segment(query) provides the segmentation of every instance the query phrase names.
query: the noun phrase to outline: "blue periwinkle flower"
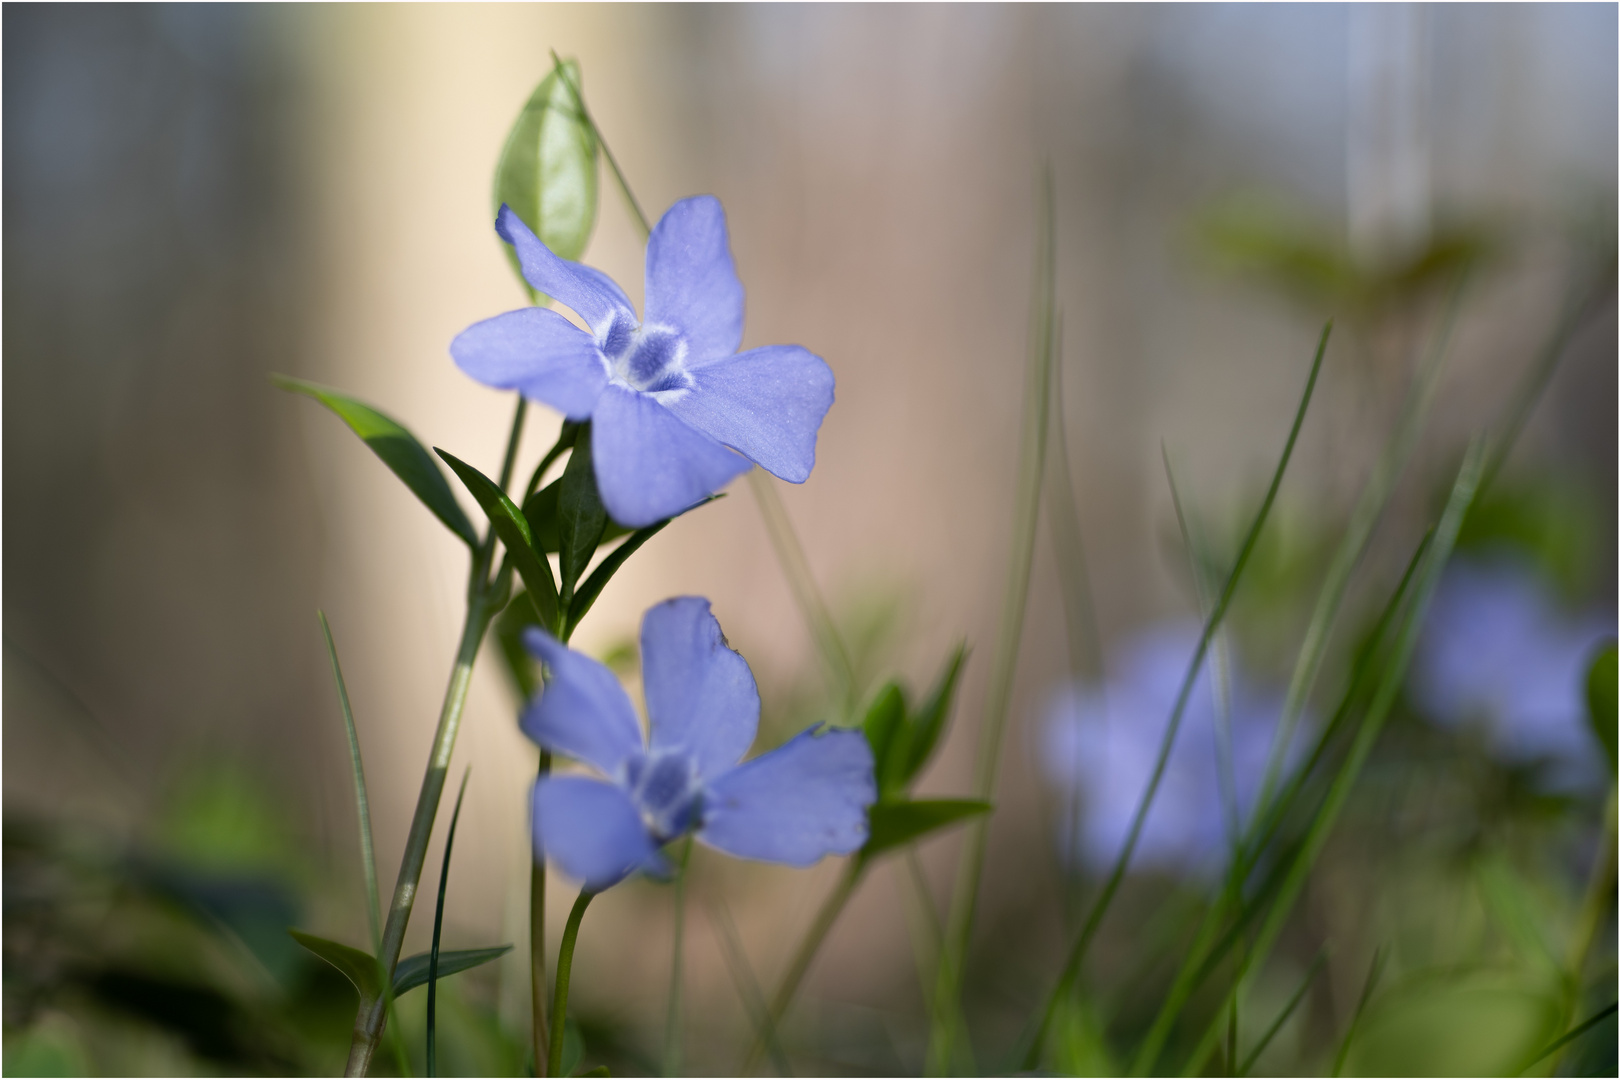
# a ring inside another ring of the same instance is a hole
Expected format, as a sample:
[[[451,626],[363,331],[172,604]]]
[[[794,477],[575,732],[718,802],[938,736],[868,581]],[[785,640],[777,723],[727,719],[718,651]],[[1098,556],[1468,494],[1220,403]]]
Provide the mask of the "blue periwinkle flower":
[[[1550,764],[1543,778],[1554,787],[1569,788],[1605,780],[1598,748],[1586,723],[1585,682],[1587,666],[1598,643],[1615,632],[1615,618],[1562,612],[1538,574],[1527,564],[1500,557],[1482,561],[1458,558],[1450,565],[1433,599],[1408,683],[1412,700],[1427,717],[1449,728],[1473,723],[1483,728],[1492,753],[1512,764]]]
[[[553,310],[530,306],[473,325],[452,341],[451,354],[462,370],[484,384],[517,391],[578,421],[591,420],[591,447],[602,503],[617,522],[637,528],[678,513],[716,491],[755,463],[790,483],[807,480],[814,464],[817,431],[834,398],[834,376],[824,360],[797,345],[766,346],[738,353],[743,331],[744,292],[733,265],[723,209],[712,195],[683,199],[670,208],[651,233],[646,252],[646,319],[640,321],[624,292],[604,273],[554,255],[508,206],[502,206],[495,228],[515,249],[525,278],[532,286],[566,304],[591,328],[587,333]]]
[[[536,859],[550,857],[562,871],[594,892],[607,888],[635,870],[664,873],[661,845],[689,831],[709,846],[740,857],[807,867],[826,855],[858,851],[868,838],[867,809],[876,799],[872,754],[860,730],[807,730],[780,747],[739,765],[755,736],[761,703],[748,663],[728,646],[706,599],[684,596],[652,607],[643,618],[641,644],[649,736],[645,741],[632,704],[616,678],[604,665],[566,647],[539,629],[530,629],[525,644],[549,668],[550,680],[520,718],[523,731],[542,747],[593,767],[602,776],[550,775],[537,782],[533,798],[533,834]]]
[[[1050,703],[1037,737],[1040,765],[1049,782],[1067,797],[1058,832],[1062,855],[1095,871],[1105,871],[1118,855],[1151,773],[1179,688],[1201,632],[1198,623],[1177,621],[1153,627],[1127,641],[1103,686],[1072,685],[1059,690]],[[1231,802],[1241,816],[1252,811],[1281,712],[1281,696],[1258,692],[1246,683],[1234,661],[1226,694],[1229,705],[1233,787],[1224,793],[1218,754],[1216,689],[1210,674],[1212,655],[1196,680],[1163,779],[1135,850],[1133,866],[1169,871],[1207,872],[1228,848]]]

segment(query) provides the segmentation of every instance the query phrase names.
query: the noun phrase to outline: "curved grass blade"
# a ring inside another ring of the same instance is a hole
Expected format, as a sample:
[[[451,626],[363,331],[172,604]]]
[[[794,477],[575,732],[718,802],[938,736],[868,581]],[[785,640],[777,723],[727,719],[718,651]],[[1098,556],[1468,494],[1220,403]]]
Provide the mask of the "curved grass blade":
[[[1148,784],[1134,814],[1122,849],[1071,950],[1059,979],[1047,997],[1033,1037],[1023,1057],[1023,1070],[1030,1071],[1038,1064],[1047,1032],[1058,1005],[1073,986],[1090,946],[1111,903],[1120,886],[1163,775],[1191,692],[1214,634],[1218,630],[1269,515],[1289,463],[1313,395],[1332,328],[1331,320],[1323,329],[1299,405],[1267,493],[1253,519],[1220,596],[1206,621],[1197,647],[1185,673]]]
[[[513,566],[522,579],[533,602],[548,630],[556,627],[559,608],[555,583],[550,566],[544,555],[536,550],[529,524],[519,509],[496,484],[476,469],[443,450],[435,447],[435,452],[451,467],[484,511],[506,549]]]
[[[470,772],[470,766],[464,772],[447,832],[436,904],[426,980],[428,988],[426,1012],[426,1067],[429,1078],[437,1075],[436,1058],[436,1026],[437,982],[440,972],[440,951],[443,916],[449,870],[455,834]],[[395,979],[395,997],[399,995],[399,972],[396,968]]]
[[[780,1076],[789,1078],[792,1073],[778,1038],[777,1028],[745,952],[730,914],[723,900],[716,898],[709,904],[709,915],[722,947],[722,953],[739,996],[756,1031],[756,1037],[764,1043]]]
[[[456,500],[442,474],[425,448],[406,428],[381,412],[338,390],[295,378],[273,374],[270,381],[280,389],[314,398],[339,416],[407,486],[427,508],[471,548],[477,549],[479,540],[469,520]]]
[[[317,611],[337,689],[349,747],[358,814],[362,862],[367,901],[367,915],[374,953],[379,950],[381,937],[379,889],[374,854],[373,834],[362,758],[350,702],[330,627],[324,612]]]
[[[1362,1018],[1381,977],[1387,955],[1386,951],[1381,947],[1376,950],[1369,969],[1368,975],[1344,1035],[1336,1052],[1334,1062],[1330,1076],[1336,1078],[1342,1074]]]
[[[1470,445],[1432,539],[1413,594],[1389,653],[1384,657],[1377,687],[1355,734],[1353,742],[1292,859],[1276,899],[1264,919],[1249,952],[1243,958],[1221,1011],[1231,997],[1245,995],[1256,971],[1261,969],[1275,942],[1366,761],[1399,692],[1432,596],[1453,549],[1460,526],[1477,492],[1487,460],[1486,444],[1477,437]],[[1206,1029],[1187,1064],[1187,1072],[1197,1073],[1213,1048],[1216,1032],[1213,1025]]]
[[[1620,1003],[1612,1003],[1595,1014],[1550,1044],[1519,1070],[1517,1074],[1522,1075],[1548,1057],[1566,1046],[1609,1017],[1615,1014]]]
[[[1240,1076],[1247,1076],[1269,1044],[1303,1000],[1306,993],[1323,965],[1325,958],[1325,954],[1318,954],[1300,985],[1281,1011],[1240,1065],[1235,1075]]]
[[[1042,172],[1039,199],[1038,241],[1030,315],[1029,351],[1026,358],[1021,440],[1011,528],[1012,538],[999,623],[975,761],[974,797],[988,802],[994,795],[1004,730],[1022,638],[1042,492],[1050,408],[1051,374],[1056,348],[1056,231],[1052,176],[1049,164]],[[937,971],[927,1057],[930,1073],[947,1073],[959,1055],[958,1044],[965,1036],[958,1021],[965,962],[975,916],[988,836],[983,821],[970,825],[962,845]]]
[[[492,214],[506,203],[558,257],[577,261],[587,245],[597,217],[598,203],[597,143],[592,126],[585,120],[578,94],[580,71],[578,61],[558,62],[534,90],[508,133],[493,179]],[[537,304],[546,301],[523,278],[515,253],[509,245],[503,245],[514,271]]]

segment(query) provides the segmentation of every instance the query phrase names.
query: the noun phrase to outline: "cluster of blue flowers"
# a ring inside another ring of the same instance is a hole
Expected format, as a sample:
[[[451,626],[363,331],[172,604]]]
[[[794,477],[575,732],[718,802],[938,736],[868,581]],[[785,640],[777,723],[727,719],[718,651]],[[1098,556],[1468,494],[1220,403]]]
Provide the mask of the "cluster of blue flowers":
[[[1591,612],[1577,616],[1561,609],[1542,577],[1527,563],[1500,556],[1491,559],[1455,559],[1437,590],[1414,662],[1409,688],[1412,701],[1427,718],[1450,729],[1475,724],[1484,731],[1490,750],[1508,764],[1541,764],[1543,780],[1555,789],[1571,789],[1602,784],[1607,777],[1586,719],[1585,683],[1587,668],[1601,641],[1615,634],[1615,617]]]
[[[745,295],[734,268],[723,210],[712,196],[677,201],[650,234],[646,257],[646,318],[640,321],[623,291],[606,274],[557,256],[505,205],[495,228],[515,249],[527,282],[575,311],[588,332],[550,308],[526,307],[477,323],[455,338],[450,351],[461,370],[489,386],[517,391],[590,426],[592,460],[602,504],[614,520],[631,527],[646,526],[692,507],[756,463],[782,479],[802,483],[814,468],[816,435],[833,400],[834,378],[825,361],[799,346],[767,346],[740,353]],[[534,852],[595,893],[638,870],[660,876],[669,869],[659,849],[686,833],[732,855],[799,866],[858,850],[868,837],[867,809],[876,799],[872,753],[861,731],[810,729],[773,751],[739,765],[757,735],[760,701],[748,663],[728,646],[707,600],[684,596],[648,610],[640,634],[648,724],[645,738],[630,699],[609,669],[533,627],[524,642],[547,671],[546,684],[522,714],[521,729],[544,749],[594,769],[598,775],[546,775],[533,789]]]
[[[1202,629],[1196,622],[1179,620],[1153,626],[1128,639],[1113,659],[1104,685],[1069,684],[1054,695],[1036,732],[1038,761],[1046,779],[1058,791],[1067,811],[1059,814],[1058,842],[1063,859],[1093,871],[1105,871],[1118,855],[1149,780],[1169,717]],[[1234,657],[1226,686],[1218,687],[1207,660],[1194,684],[1159,792],[1146,819],[1132,862],[1139,867],[1163,871],[1202,873],[1213,869],[1228,850],[1235,811],[1238,821],[1253,808],[1281,712],[1282,698],[1249,685]],[[1224,712],[1230,735],[1230,788],[1223,779],[1218,725]]]

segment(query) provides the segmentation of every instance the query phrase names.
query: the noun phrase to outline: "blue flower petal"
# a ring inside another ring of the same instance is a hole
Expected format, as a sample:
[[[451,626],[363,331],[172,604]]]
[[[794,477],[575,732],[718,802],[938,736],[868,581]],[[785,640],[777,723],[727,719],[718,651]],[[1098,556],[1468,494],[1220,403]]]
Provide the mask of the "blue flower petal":
[[[646,322],[675,327],[687,340],[689,362],[701,362],[733,355],[741,344],[745,295],[731,256],[724,212],[717,198],[705,195],[684,199],[674,204],[663,216],[649,238],[646,256]]]
[[[782,479],[799,484],[807,479],[814,465],[817,432],[834,399],[834,375],[824,360],[798,345],[765,346],[688,370],[693,384],[689,392],[670,401],[669,409],[695,428],[738,451]]]
[[[602,501],[614,520],[631,527],[645,526],[686,509],[713,493],[751,466],[748,461],[683,422],[655,398],[610,382],[593,412],[592,453]]]
[[[642,672],[653,749],[682,749],[696,762],[699,778],[706,779],[720,775],[740,761],[752,742],[757,729],[760,701],[755,681],[744,658],[729,648],[707,600],[697,597],[682,597],[668,600],[648,610],[643,620],[641,634]]]
[[[592,891],[602,891],[637,869],[660,870],[663,861],[627,794],[615,784],[579,776],[545,776],[536,783],[533,796],[533,842],[536,861],[550,858],[563,873]]]
[[[711,846],[735,856],[808,867],[828,853],[847,854],[858,850],[869,836],[866,810],[876,799],[872,754],[863,732],[846,728],[817,735],[812,728],[775,750],[742,765],[708,784],[700,839]]]
[[[606,367],[595,339],[554,310],[529,306],[476,323],[454,338],[449,350],[459,368],[479,382],[501,389],[516,389],[526,397],[557,409],[573,420],[588,418],[607,380]]]
[[[606,274],[581,264],[562,259],[550,251],[509,207],[503,204],[496,221],[497,233],[515,248],[524,277],[534,289],[557,299],[578,313],[600,338],[605,335],[617,315],[627,317],[633,326],[635,320],[634,309],[621,289]]]
[[[550,677],[542,691],[530,702],[519,720],[524,733],[545,748],[593,766],[609,777],[619,777],[623,763],[643,751],[643,741],[634,709],[619,681],[606,666],[563,645],[538,628],[531,628],[524,636],[524,645],[550,668]]]

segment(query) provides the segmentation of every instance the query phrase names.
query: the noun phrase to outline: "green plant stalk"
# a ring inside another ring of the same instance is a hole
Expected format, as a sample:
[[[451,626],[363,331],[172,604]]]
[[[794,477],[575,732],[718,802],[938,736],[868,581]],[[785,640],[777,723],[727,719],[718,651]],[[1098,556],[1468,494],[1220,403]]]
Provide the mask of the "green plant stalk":
[[[1023,1058],[1022,1070],[1031,1071],[1038,1065],[1046,1036],[1060,1001],[1068,994],[1077,979],[1086,954],[1120,885],[1168,762],[1168,758],[1194,684],[1213,637],[1227,611],[1273,505],[1311,401],[1332,328],[1331,321],[1323,329],[1301,400],[1271,483],[1247,533],[1219,599],[1206,622],[1197,647],[1182,681],[1148,784],[1134,814],[1124,845],[1068,956],[1060,977],[1047,997],[1035,1033]]]
[[[1375,953],[1371,963],[1366,981],[1336,1054],[1330,1076],[1335,1078],[1341,1076],[1363,1015],[1379,980],[1387,953],[1380,947]]]
[[[617,161],[590,112],[580,91],[571,78],[557,53],[553,49],[551,53],[556,71],[569,88],[579,106],[581,116],[590,128],[609,165],[617,184],[631,211],[634,222],[638,225],[644,242],[650,236],[651,226],[637,199],[631,190]]]
[[[1610,1016],[1615,1014],[1620,1003],[1611,1003],[1556,1040],[1537,1054],[1535,1058],[1518,1071],[1521,1076],[1550,1055],[1563,1050],[1576,1039]]]
[[[441,709],[430,756],[413,815],[382,936],[378,958],[386,974],[385,987],[391,983],[420,881],[428,845],[467,698],[471,675],[484,634],[496,613],[489,575],[496,538],[491,527],[473,558],[467,591],[468,605],[462,633]],[[373,1003],[362,1002],[357,1014],[345,1076],[366,1076],[388,1014],[393,995],[386,993]],[[520,436],[526,406],[520,396],[504,460],[510,465],[513,447]]]
[[[537,1076],[547,1076],[549,1037],[548,1010],[550,991],[545,950],[545,913],[546,869],[544,861],[531,858],[530,933],[530,959],[532,1019],[531,1038]],[[551,753],[543,750],[540,755],[539,776],[544,777],[551,769]]]
[[[1004,729],[1021,642],[1043,483],[1055,345],[1055,278],[1056,240],[1051,171],[1047,167],[1041,175],[1037,253],[1031,315],[1030,348],[1026,366],[1022,433],[1007,579],[975,765],[974,798],[990,802],[995,788]],[[960,1035],[960,998],[966,954],[973,925],[988,836],[988,821],[980,819],[967,826],[937,967],[926,1065],[932,1075],[949,1073]]]
[[[683,842],[676,870],[674,906],[674,919],[670,982],[666,1013],[666,1021],[662,1068],[663,1077],[679,1076],[681,1065],[681,1050],[683,958],[687,874],[693,842],[690,836]]]
[[[1185,958],[1149,1032],[1140,1045],[1130,1070],[1133,1076],[1147,1075],[1153,1068],[1173,1022],[1196,988],[1208,977],[1275,886],[1270,880],[1241,914],[1238,922],[1217,940],[1223,918],[1230,909],[1240,906],[1240,889],[1260,859],[1286,813],[1300,795],[1353,706],[1362,699],[1369,674],[1358,666],[1334,714],[1319,736],[1308,760],[1276,797],[1273,805],[1259,809],[1251,820],[1240,859],[1229,867],[1223,892],[1207,910],[1195,941],[1186,951]],[[1432,541],[1432,530],[1419,544],[1369,638],[1373,649],[1380,646]]]
[[[552,1020],[547,1075],[554,1077],[560,1074],[561,1070],[572,962],[579,928],[586,909],[595,894],[587,889],[581,889],[568,917],[559,949],[554,1000],[551,1012]]]
[[[1603,826],[1599,842],[1598,857],[1592,868],[1565,964],[1565,1000],[1561,1025],[1567,1025],[1573,1018],[1579,1004],[1586,959],[1598,934],[1601,925],[1615,897],[1616,875],[1617,797],[1615,784],[1611,782],[1604,807]],[[1552,1070],[1556,1074],[1562,1053],[1553,1059]]]
[[[748,471],[748,480],[755,495],[774,550],[817,647],[838,686],[841,708],[845,716],[851,715],[856,707],[856,678],[851,660],[816,584],[802,546],[769,476],[758,468]]]
[[[1346,757],[1287,872],[1277,900],[1271,906],[1251,948],[1242,961],[1230,995],[1244,996],[1255,974],[1265,962],[1331,830],[1374,745],[1403,682],[1429,602],[1454,545],[1462,521],[1477,492],[1486,461],[1485,443],[1477,437],[1470,445],[1431,544],[1419,581],[1390,656],[1386,659],[1380,683]],[[1208,1026],[1188,1062],[1187,1073],[1199,1071],[1214,1045],[1212,1036],[1219,1025]]]
[[[464,773],[447,832],[437,896],[429,959],[426,1014],[426,1070],[429,1077],[437,1076],[436,1050],[437,984],[443,917],[451,857],[456,830],[470,772],[470,766]]]
[[[1359,564],[1425,425],[1449,352],[1468,277],[1466,270],[1453,288],[1433,342],[1419,362],[1403,402],[1401,414],[1364,485],[1326,573],[1292,673],[1255,806],[1265,806],[1277,783],[1295,732],[1326,655],[1327,646],[1354,571]]]
[[[851,897],[867,866],[866,861],[857,855],[847,859],[843,871],[833,889],[826,898],[789,963],[766,1009],[766,1025],[757,1034],[743,1065],[743,1075],[751,1074],[767,1052],[770,1033],[776,1030],[785,1016],[814,958]]]
[[[1325,960],[1325,954],[1318,954],[1300,985],[1233,1075],[1238,1076],[1247,1076],[1271,1042],[1303,1000]],[[1231,1027],[1232,1049],[1234,1056],[1237,1049],[1235,1019]],[[1229,1004],[1230,1015],[1235,1018],[1237,1004],[1235,997]]]
[[[323,611],[317,611],[338,691],[350,753],[353,782],[356,795],[364,881],[366,891],[368,920],[373,956],[379,953],[381,937],[379,889],[374,854],[373,834],[362,758],[350,702],[329,623]]]
[[[777,1028],[751,967],[729,911],[723,900],[717,897],[710,901],[710,919],[717,933],[729,974],[759,1039],[765,1045],[780,1076],[791,1076],[790,1066],[777,1035]],[[746,1065],[741,1073],[748,1075],[756,1067],[757,1063]]]

